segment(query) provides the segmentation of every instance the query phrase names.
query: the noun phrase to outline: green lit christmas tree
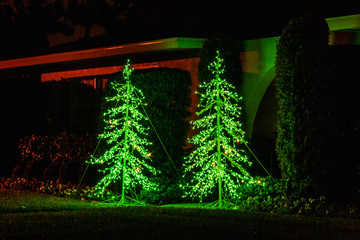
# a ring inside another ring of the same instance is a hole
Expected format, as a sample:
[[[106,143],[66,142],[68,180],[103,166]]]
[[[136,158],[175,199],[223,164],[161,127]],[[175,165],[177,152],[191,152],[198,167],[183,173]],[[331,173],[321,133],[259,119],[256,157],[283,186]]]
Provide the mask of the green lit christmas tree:
[[[157,185],[149,180],[147,173],[155,174],[159,172],[147,163],[151,155],[146,148],[150,143],[146,138],[148,129],[142,126],[141,122],[148,120],[147,118],[139,109],[143,101],[144,97],[141,91],[132,85],[130,78],[133,69],[130,68],[129,59],[123,70],[123,77],[126,82],[125,84],[115,81],[110,84],[116,94],[111,97],[107,97],[106,101],[111,102],[113,107],[104,112],[104,116],[105,126],[102,134],[98,135],[100,140],[105,140],[107,145],[107,150],[99,157],[92,157],[91,164],[100,164],[102,169],[98,170],[106,175],[97,183],[95,188],[99,196],[104,196],[106,188],[112,185],[121,186],[121,197],[118,205],[123,205],[135,200],[126,195],[130,192],[133,193],[138,186],[148,190],[153,190],[157,189]]]
[[[224,72],[223,59],[221,59],[217,50],[216,60],[208,67],[214,76],[210,82],[200,85],[199,88],[203,88],[200,98],[199,111],[197,114],[201,118],[191,122],[195,128],[199,128],[199,133],[191,138],[189,142],[194,144],[197,148],[186,158],[185,165],[185,174],[189,173],[192,177],[190,183],[185,187],[187,195],[201,199],[218,188],[218,199],[213,206],[222,208],[231,203],[231,200],[239,198],[241,194],[236,190],[240,184],[251,181],[251,177],[243,165],[251,165],[246,156],[243,150],[239,148],[242,143],[245,143],[244,132],[241,128],[241,124],[238,120],[240,116],[240,108],[237,103],[241,98],[233,91],[234,87],[221,77]]]

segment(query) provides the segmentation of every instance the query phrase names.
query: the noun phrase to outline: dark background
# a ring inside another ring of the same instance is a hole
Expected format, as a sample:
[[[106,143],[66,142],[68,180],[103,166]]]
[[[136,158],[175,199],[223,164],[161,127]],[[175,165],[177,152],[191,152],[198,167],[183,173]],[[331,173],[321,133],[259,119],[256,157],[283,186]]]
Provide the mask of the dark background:
[[[265,1],[257,0],[249,1],[227,0],[222,1],[208,0],[177,1],[171,0],[156,0],[152,1],[130,0],[111,1],[107,0],[88,0],[80,1],[74,0],[62,1],[58,0],[51,3],[45,0],[35,1],[16,0],[12,1],[0,0],[0,60],[51,53],[130,43],[170,37],[194,37],[207,38],[215,33],[222,33],[235,40],[240,40],[274,36],[279,36],[283,28],[290,20],[310,11],[320,12],[323,17],[333,17],[360,13],[360,1],[338,1],[334,0],[322,1]],[[16,164],[17,146],[20,138],[32,134],[56,134],[60,133],[46,127],[52,119],[46,116],[50,112],[58,118],[59,122],[50,124],[63,129],[70,127],[60,125],[68,122],[68,109],[71,90],[80,87],[75,85],[70,87],[66,82],[56,89],[40,83],[39,79],[30,75],[19,78],[8,79],[0,78],[1,83],[0,106],[1,115],[0,128],[0,161],[1,165],[0,176],[9,175],[9,170]],[[75,25],[82,25],[85,30],[85,35],[77,41],[50,47],[49,34],[62,33],[68,36],[75,34]],[[104,30],[104,34],[94,37],[89,33],[89,29],[95,24]],[[97,116],[98,112],[88,110],[88,114],[92,117]],[[95,133],[89,128],[80,131]],[[87,97],[91,98],[98,93],[91,93]],[[98,104],[88,101],[90,105]],[[72,97],[73,102],[78,100]]]
[[[169,37],[197,37],[206,38],[215,32],[222,32],[235,39],[246,39],[280,35],[282,29],[290,19],[297,17],[308,11],[318,11],[325,17],[332,17],[359,13],[360,7],[359,1],[339,1],[335,0],[307,1],[273,1],[253,0],[249,1],[227,0],[195,0],[187,1],[165,0],[120,0],[116,1],[106,0],[81,0],[53,1],[49,4],[47,0],[34,1],[14,0],[0,0],[0,59],[7,59],[25,56],[87,48],[133,42],[137,42]],[[49,40],[46,35],[60,33],[69,36],[74,35],[75,25],[84,26],[85,34],[78,41],[60,46],[56,46],[49,49]],[[104,29],[103,34],[96,37],[91,37],[90,28],[95,25]]]

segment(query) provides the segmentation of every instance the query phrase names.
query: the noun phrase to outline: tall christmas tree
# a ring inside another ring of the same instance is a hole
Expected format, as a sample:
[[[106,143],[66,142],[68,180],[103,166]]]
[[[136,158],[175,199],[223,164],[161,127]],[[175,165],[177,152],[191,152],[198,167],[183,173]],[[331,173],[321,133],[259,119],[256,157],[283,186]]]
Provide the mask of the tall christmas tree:
[[[93,157],[90,163],[95,164],[99,164],[102,166],[99,171],[106,175],[97,183],[96,188],[99,196],[103,196],[106,188],[113,185],[121,186],[121,198],[118,204],[123,205],[134,199],[126,195],[130,192],[134,192],[134,189],[139,185],[144,188],[149,190],[156,189],[157,185],[151,182],[146,175],[150,172],[155,175],[158,171],[147,163],[151,154],[147,151],[146,147],[151,144],[146,138],[148,129],[142,126],[142,122],[149,119],[138,110],[143,101],[144,97],[141,91],[132,85],[130,78],[133,69],[130,68],[129,59],[123,70],[123,77],[126,82],[125,84],[115,81],[111,83],[113,89],[116,94],[111,97],[107,97],[105,100],[111,102],[113,107],[104,112],[104,117],[105,125],[103,133],[99,135],[99,140],[106,140],[107,150],[99,157]]]
[[[218,189],[218,201],[216,201],[214,206],[223,207],[233,199],[239,198],[240,194],[237,190],[237,186],[252,179],[244,167],[244,164],[251,165],[243,151],[239,148],[240,144],[245,143],[244,132],[241,128],[241,124],[238,120],[240,116],[240,108],[237,103],[241,98],[233,91],[234,87],[221,77],[224,72],[223,59],[221,59],[217,50],[216,60],[208,66],[214,77],[210,82],[200,85],[199,88],[204,88],[205,92],[200,94],[200,102],[199,106],[200,110],[197,114],[201,118],[191,122],[195,128],[199,128],[199,133],[188,140],[197,147],[186,159],[185,164],[185,175],[188,171],[193,177],[186,188],[187,190],[186,194],[191,196],[200,198],[205,197],[217,187]]]

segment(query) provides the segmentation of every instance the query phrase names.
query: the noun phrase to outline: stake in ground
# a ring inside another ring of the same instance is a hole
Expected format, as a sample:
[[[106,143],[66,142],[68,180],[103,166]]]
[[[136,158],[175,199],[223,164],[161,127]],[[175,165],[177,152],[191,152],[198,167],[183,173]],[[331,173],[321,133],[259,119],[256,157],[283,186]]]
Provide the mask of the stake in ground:
[[[116,94],[111,97],[107,97],[106,101],[113,103],[113,107],[104,112],[104,120],[106,124],[103,133],[99,135],[99,140],[105,140],[107,144],[107,150],[99,157],[92,157],[91,164],[100,164],[102,169],[98,170],[106,175],[97,183],[96,188],[99,196],[103,196],[107,187],[115,185],[121,189],[121,197],[118,205],[124,205],[135,199],[125,195],[131,193],[136,195],[136,187],[140,186],[145,189],[149,190],[153,190],[157,189],[157,185],[149,180],[147,176],[149,172],[155,174],[159,172],[147,163],[151,155],[145,147],[152,144],[146,139],[148,129],[142,126],[141,122],[148,120],[139,110],[144,98],[142,92],[132,85],[130,78],[133,69],[130,68],[129,59],[123,70],[123,79],[127,82],[124,84],[119,81],[115,81],[110,83]]]
[[[244,165],[251,165],[242,149],[239,149],[240,144],[245,143],[244,132],[241,128],[241,124],[238,120],[240,116],[240,108],[237,103],[241,98],[233,91],[234,87],[221,77],[224,72],[223,59],[220,58],[218,50],[216,60],[208,66],[214,77],[210,82],[199,85],[205,90],[200,95],[200,102],[199,106],[200,110],[197,114],[201,118],[191,122],[195,128],[199,128],[199,133],[190,139],[189,142],[195,145],[196,149],[186,158],[185,165],[185,174],[190,174],[192,178],[189,184],[184,187],[187,195],[201,198],[205,197],[217,187],[218,189],[218,201],[213,205],[220,208],[226,206],[231,200],[238,199],[240,195],[236,188],[241,184],[251,181],[251,177],[244,167]]]

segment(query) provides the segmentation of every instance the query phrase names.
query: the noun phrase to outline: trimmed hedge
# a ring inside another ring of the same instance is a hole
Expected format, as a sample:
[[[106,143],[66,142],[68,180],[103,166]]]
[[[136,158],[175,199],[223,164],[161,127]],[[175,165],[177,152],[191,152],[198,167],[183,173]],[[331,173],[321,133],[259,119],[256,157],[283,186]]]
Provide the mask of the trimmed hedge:
[[[326,195],[329,199],[337,201],[353,201],[359,198],[358,192],[360,176],[357,172],[358,167],[359,151],[355,146],[359,141],[359,97],[354,87],[356,76],[354,69],[358,68],[360,63],[357,53],[360,49],[354,46],[340,47],[328,47],[328,28],[325,20],[315,15],[308,15],[290,22],[284,29],[277,47],[276,70],[276,84],[280,110],[279,115],[277,144],[276,149],[283,176],[293,188],[292,192],[302,196]],[[307,182],[306,186],[299,187],[301,182]]]
[[[322,152],[323,134],[316,134],[317,131],[325,132],[320,130],[324,122],[329,116],[329,112],[325,110],[323,104],[328,93],[324,74],[329,68],[329,63],[326,62],[326,51],[328,51],[328,28],[324,19],[314,15],[308,15],[292,21],[285,27],[281,35],[277,46],[276,69],[276,81],[277,95],[279,103],[279,112],[278,133],[276,149],[283,177],[295,182],[305,178],[313,178],[314,174],[310,174],[310,170],[320,166],[318,161]]]

